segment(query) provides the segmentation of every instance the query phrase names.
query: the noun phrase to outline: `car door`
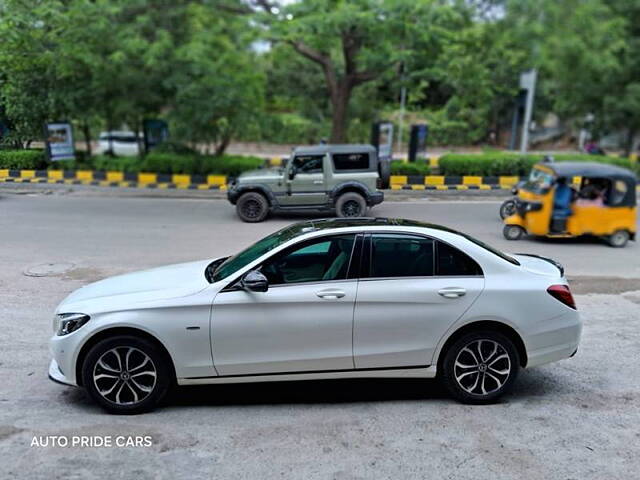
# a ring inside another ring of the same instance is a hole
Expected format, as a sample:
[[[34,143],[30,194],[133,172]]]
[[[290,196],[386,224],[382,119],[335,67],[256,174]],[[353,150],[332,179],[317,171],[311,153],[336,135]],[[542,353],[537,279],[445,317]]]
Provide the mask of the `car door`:
[[[287,180],[287,194],[280,201],[282,205],[292,205],[303,206],[324,205],[327,201],[327,196],[324,171],[324,155],[296,155],[292,160],[292,165],[290,167],[289,175],[293,171],[294,175]]]
[[[349,370],[354,368],[352,343],[353,311],[358,280],[350,276],[349,271],[355,243],[355,234],[322,237],[302,242],[272,256],[258,268],[268,279],[269,285],[267,292],[247,291],[233,285],[220,292],[214,299],[211,320],[211,339],[214,364],[219,375],[251,375],[319,371]]]
[[[371,235],[366,238],[363,256],[362,277],[359,283],[354,316],[354,362],[357,369],[425,366],[431,364],[436,345],[447,330],[472,304],[484,287],[482,272],[477,263],[461,251],[439,240],[417,235],[380,233]]]

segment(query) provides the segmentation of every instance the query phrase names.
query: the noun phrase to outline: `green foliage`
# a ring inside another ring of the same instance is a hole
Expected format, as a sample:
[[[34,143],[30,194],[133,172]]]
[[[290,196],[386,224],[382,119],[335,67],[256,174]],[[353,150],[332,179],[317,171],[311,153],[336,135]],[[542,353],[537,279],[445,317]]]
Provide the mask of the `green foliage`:
[[[528,174],[534,164],[543,160],[544,154],[522,154],[503,152],[488,152],[480,154],[446,154],[439,159],[439,167],[442,175],[461,176],[467,175],[490,176],[510,175],[517,176],[524,176]],[[562,154],[553,156],[555,161],[579,161],[609,163],[638,171],[638,166],[625,159],[612,157],[581,154]]]
[[[165,153],[153,151],[143,158],[135,157],[122,157],[98,156],[82,161],[62,161],[52,163],[49,168],[57,170],[80,170],[117,171],[135,173],[142,172],[172,174],[217,174],[231,176],[236,176],[245,171],[257,169],[264,166],[264,159],[255,157],[226,155],[220,156],[211,156],[195,154],[186,154]]]
[[[46,161],[45,152],[41,150],[6,150],[0,149],[0,169],[31,169],[36,170],[46,168]]]
[[[423,161],[413,162],[407,162],[396,160],[391,162],[391,175],[432,175],[431,170],[428,164]]]

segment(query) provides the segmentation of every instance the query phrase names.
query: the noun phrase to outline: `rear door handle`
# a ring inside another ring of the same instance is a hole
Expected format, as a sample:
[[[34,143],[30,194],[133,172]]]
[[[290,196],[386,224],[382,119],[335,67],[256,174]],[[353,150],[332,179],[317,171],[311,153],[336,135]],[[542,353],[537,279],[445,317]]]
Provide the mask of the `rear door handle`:
[[[324,299],[336,299],[341,298],[345,296],[345,292],[335,289],[326,289],[328,290],[323,290],[315,293],[317,296]]]
[[[323,180],[314,180],[313,183],[315,185],[322,185],[324,183]]]
[[[456,287],[448,287],[442,289],[438,291],[438,294],[446,298],[456,298],[464,296],[466,294],[466,290],[464,288]]]

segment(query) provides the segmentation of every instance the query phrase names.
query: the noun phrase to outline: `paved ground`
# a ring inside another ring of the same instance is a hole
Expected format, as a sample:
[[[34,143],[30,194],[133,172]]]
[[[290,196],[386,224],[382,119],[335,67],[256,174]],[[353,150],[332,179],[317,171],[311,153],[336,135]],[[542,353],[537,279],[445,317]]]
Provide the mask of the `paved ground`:
[[[592,240],[556,242],[527,240],[514,244],[502,240],[495,199],[478,196],[464,202],[457,197],[440,197],[438,201],[388,202],[373,210],[379,216],[399,216],[447,224],[507,250],[543,253],[564,262],[572,279],[586,327],[580,351],[573,359],[523,372],[514,390],[501,404],[485,407],[462,406],[448,399],[434,381],[339,381],[182,388],[165,407],[153,413],[134,417],[106,416],[79,390],[58,386],[45,379],[49,357],[46,342],[51,333],[51,312],[65,295],[88,282],[114,274],[164,264],[231,253],[299,217],[277,217],[259,225],[241,224],[225,201],[194,198],[120,198],[96,194],[8,194],[0,188],[0,372],[0,461],[3,478],[143,478],[354,478],[597,479],[635,478],[640,467],[640,378],[636,372],[640,357],[640,249],[634,242],[624,250],[612,249]],[[31,447],[33,438],[50,435],[150,435],[153,443],[149,448]],[[52,277],[24,276],[29,267],[45,263],[74,263],[68,274]]]

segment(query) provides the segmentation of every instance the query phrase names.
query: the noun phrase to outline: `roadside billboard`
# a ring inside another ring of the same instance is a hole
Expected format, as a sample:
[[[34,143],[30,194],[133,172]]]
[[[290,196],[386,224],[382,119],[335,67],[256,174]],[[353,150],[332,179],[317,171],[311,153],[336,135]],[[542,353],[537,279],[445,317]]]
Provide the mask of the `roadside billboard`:
[[[68,122],[54,122],[45,124],[45,141],[47,156],[50,161],[69,160],[75,159],[75,149],[73,137],[72,125]]]

